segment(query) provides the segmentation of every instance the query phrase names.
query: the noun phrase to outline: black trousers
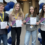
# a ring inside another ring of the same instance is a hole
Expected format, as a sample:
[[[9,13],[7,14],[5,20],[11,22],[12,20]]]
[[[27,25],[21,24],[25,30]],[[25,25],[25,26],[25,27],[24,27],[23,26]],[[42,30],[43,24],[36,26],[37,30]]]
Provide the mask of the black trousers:
[[[41,30],[42,41],[42,45],[45,45],[45,31],[43,31]]]
[[[21,31],[21,27],[19,27],[15,28],[17,27],[11,29],[12,41],[12,45],[16,45],[15,44],[16,39],[15,38],[17,34],[17,45],[20,45],[20,37]]]

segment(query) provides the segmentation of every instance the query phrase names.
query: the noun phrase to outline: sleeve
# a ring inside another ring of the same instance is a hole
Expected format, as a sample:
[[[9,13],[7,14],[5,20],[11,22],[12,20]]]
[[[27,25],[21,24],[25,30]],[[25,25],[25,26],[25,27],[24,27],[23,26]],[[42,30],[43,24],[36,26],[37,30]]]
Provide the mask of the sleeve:
[[[6,14],[7,15],[6,19],[7,17],[6,21],[7,19],[7,24],[9,27],[9,16],[10,15]]]
[[[26,20],[26,19],[28,15],[28,12],[25,16],[24,20]],[[24,24],[26,24],[25,22]]]
[[[26,20],[26,19],[28,15],[28,12],[25,16],[24,20]]]
[[[24,12],[22,16],[22,22],[24,19]]]
[[[39,22],[40,18],[39,20],[39,15],[37,15],[37,22]]]

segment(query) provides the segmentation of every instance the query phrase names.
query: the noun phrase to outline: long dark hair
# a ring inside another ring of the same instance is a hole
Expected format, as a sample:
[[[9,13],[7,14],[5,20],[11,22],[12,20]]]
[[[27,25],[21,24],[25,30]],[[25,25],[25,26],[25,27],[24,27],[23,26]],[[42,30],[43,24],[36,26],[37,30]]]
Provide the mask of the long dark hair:
[[[35,9],[34,10],[33,17],[37,17],[35,16],[37,15]],[[28,17],[31,15],[30,8],[29,11]],[[31,6],[29,7],[33,7],[33,8],[35,7]]]
[[[44,16],[44,12],[43,7],[45,4],[43,4],[41,13],[40,14],[40,19]]]

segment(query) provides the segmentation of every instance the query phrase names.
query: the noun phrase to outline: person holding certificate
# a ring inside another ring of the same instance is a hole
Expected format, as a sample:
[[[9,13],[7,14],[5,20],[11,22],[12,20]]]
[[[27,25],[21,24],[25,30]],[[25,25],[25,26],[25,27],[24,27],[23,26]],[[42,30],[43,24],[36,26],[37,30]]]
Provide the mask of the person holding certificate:
[[[40,20],[38,24],[40,23],[41,27],[40,25],[41,28],[41,32],[42,40],[42,45],[45,45],[45,3],[42,7],[42,10],[40,14]]]
[[[3,40],[3,45],[7,45],[7,30],[9,27],[7,24],[7,23],[9,19],[8,14],[7,15],[4,11],[4,3],[0,2],[0,45],[1,45],[1,40]]]
[[[32,34],[32,45],[36,45],[36,43],[37,31],[38,20],[38,16],[36,14],[33,6],[31,6],[28,14],[25,15],[25,18],[24,23],[26,23],[26,33],[24,43],[24,45],[29,45],[30,37]]]
[[[21,28],[23,24],[22,22],[23,22],[24,15],[19,3],[16,3],[14,6],[13,11],[11,12],[9,21],[11,21],[10,27],[11,26],[12,26],[11,30],[12,40],[12,45],[15,45],[15,40],[16,42],[15,38],[17,33],[17,45],[20,45],[20,40]]]

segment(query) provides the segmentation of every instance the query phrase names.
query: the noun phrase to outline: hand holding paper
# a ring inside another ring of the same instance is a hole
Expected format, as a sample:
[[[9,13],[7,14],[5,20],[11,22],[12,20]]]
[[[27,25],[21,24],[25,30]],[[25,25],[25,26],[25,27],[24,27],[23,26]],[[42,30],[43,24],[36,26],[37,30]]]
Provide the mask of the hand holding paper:
[[[7,25],[7,22],[1,22],[1,29],[5,29]]]
[[[22,27],[22,20],[16,20],[16,27]]]
[[[30,17],[30,24],[32,25],[36,25],[37,19],[36,17]]]

